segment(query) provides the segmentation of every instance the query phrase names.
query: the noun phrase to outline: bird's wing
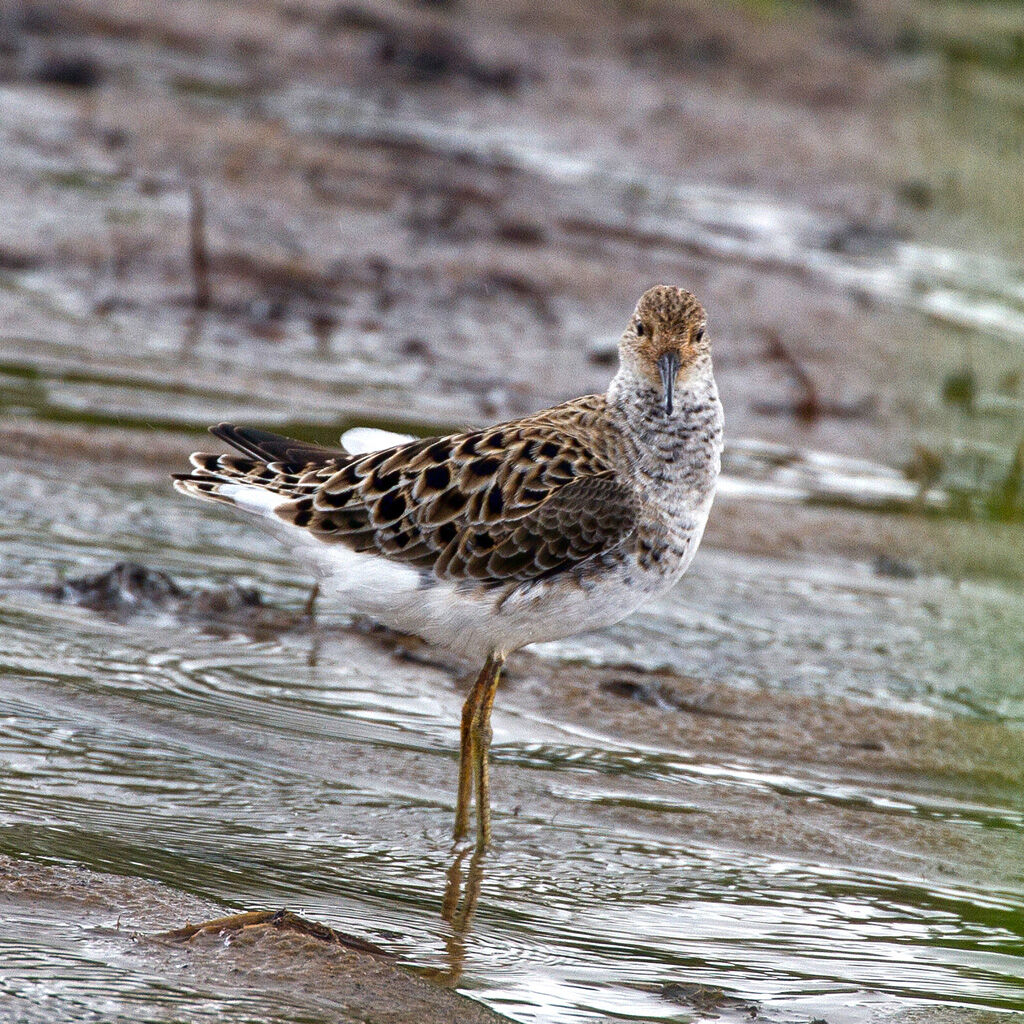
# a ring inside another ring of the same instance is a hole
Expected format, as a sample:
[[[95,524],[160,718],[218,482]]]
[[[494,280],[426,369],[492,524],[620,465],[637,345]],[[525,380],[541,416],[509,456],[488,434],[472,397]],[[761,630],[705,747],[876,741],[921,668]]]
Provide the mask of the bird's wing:
[[[570,568],[625,539],[634,530],[638,501],[631,490],[616,482],[607,462],[560,424],[536,419],[481,431],[412,443],[354,459],[328,477],[312,492],[277,510],[278,515],[320,538],[425,569],[444,579],[473,579],[490,585],[529,580]]]
[[[530,581],[568,571],[620,545],[634,534],[638,512],[638,502],[635,493],[617,481],[609,473],[580,478],[556,487],[522,518],[465,531],[444,549],[433,570],[440,575],[475,579],[490,584]]]
[[[433,572],[438,578],[473,580],[492,585],[526,581],[566,571],[627,540],[635,528],[639,502],[633,490],[617,481],[606,457],[584,442],[585,431],[573,430],[571,414],[505,424],[475,432],[417,441],[361,456],[344,455],[264,434],[217,428],[217,435],[258,457],[195,455],[193,474],[179,478],[179,487],[197,496],[215,498],[222,481],[261,487],[283,499],[273,507],[274,515],[322,540]],[[277,453],[296,460],[261,461]]]

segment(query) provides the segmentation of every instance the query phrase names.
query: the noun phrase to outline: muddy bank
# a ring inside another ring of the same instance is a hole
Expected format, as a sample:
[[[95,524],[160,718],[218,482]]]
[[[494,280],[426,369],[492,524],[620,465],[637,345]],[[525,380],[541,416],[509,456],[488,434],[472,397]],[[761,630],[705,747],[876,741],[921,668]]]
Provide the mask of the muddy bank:
[[[104,1019],[181,1018],[199,1021],[223,1020],[224,1011],[234,1015],[240,1006],[264,1021],[380,1022],[384,1024],[496,1024],[507,1019],[473,1001],[394,966],[387,958],[267,924],[187,938],[166,933],[189,919],[197,922],[224,914],[224,908],[150,881],[52,864],[41,864],[0,855],[0,905],[7,921],[5,982],[0,993],[0,1011],[7,1020],[26,1022],[74,1018],[83,998],[93,1002],[102,991]],[[55,992],[50,967],[47,999],[37,1000],[39,963],[58,950],[64,961],[60,990]],[[174,977],[173,989],[164,979]]]

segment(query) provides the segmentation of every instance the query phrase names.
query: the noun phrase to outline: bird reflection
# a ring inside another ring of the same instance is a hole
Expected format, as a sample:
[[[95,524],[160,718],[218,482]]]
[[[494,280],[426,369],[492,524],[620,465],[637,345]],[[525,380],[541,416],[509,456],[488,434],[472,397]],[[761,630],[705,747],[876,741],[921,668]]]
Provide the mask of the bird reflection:
[[[436,979],[442,983],[454,987],[459,983],[464,968],[466,940],[473,918],[480,893],[486,848],[478,843],[473,847],[463,885],[463,867],[471,848],[466,845],[458,850],[446,876],[446,885],[441,914],[442,918],[451,925],[451,932],[446,941],[449,963],[449,970]]]

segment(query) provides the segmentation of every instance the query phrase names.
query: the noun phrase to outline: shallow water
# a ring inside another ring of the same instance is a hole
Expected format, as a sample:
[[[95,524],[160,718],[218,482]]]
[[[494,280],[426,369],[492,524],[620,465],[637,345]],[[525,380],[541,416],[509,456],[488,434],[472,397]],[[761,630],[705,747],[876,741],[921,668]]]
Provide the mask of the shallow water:
[[[1024,801],[968,785],[953,790],[925,779],[867,776],[809,765],[696,755],[552,716],[519,684],[499,701],[495,715],[496,850],[485,859],[475,919],[462,934],[439,917],[448,869],[461,686],[447,670],[396,658],[388,646],[360,632],[298,629],[259,642],[232,631],[218,637],[157,612],[120,622],[48,599],[32,588],[127,557],[161,565],[184,582],[209,582],[212,574],[258,584],[272,601],[300,608],[307,584],[260,532],[216,510],[192,509],[156,479],[121,480],[4,466],[14,498],[0,534],[3,549],[0,852],[162,882],[177,890],[240,908],[285,906],[400,951],[405,963],[452,977],[473,996],[521,1021],[686,1020],[688,985],[718,986],[739,1001],[718,1011],[740,1020],[753,1003],[769,1021],[825,1017],[834,1024],[920,1003],[1020,1009],[1024,999],[1024,882],[1017,867],[997,888],[958,877],[937,884],[903,848],[882,869],[858,862],[858,843],[885,843],[893,822],[1024,839]],[[727,683],[852,698],[870,705],[1020,721],[1018,663],[1024,597],[1000,587],[958,587],[940,579],[890,580],[852,564],[806,565],[708,551],[680,590],[616,629],[541,648],[542,660],[576,665],[661,666]],[[145,1007],[148,991],[117,937],[43,915],[0,938],[4,962],[17,964],[0,997],[18,1012],[44,990],[63,1020],[86,1020],[105,1003],[107,986]],[[702,840],[679,822],[701,821],[708,801],[732,801],[803,815],[824,804],[868,822],[844,862],[731,838]],[[218,1004],[219,1020],[243,1019],[251,1008],[243,1000]]]

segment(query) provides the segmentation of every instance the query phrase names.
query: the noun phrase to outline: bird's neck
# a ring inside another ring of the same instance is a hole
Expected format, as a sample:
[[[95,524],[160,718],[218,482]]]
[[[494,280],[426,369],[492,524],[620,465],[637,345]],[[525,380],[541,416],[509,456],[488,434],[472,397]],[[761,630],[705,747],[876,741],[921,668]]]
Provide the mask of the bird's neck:
[[[710,500],[719,472],[723,433],[723,415],[710,357],[707,356],[694,366],[688,377],[677,386],[671,415],[666,412],[661,389],[626,367],[621,367],[607,393],[609,416],[620,427],[624,464],[654,500],[671,504],[700,505]]]

